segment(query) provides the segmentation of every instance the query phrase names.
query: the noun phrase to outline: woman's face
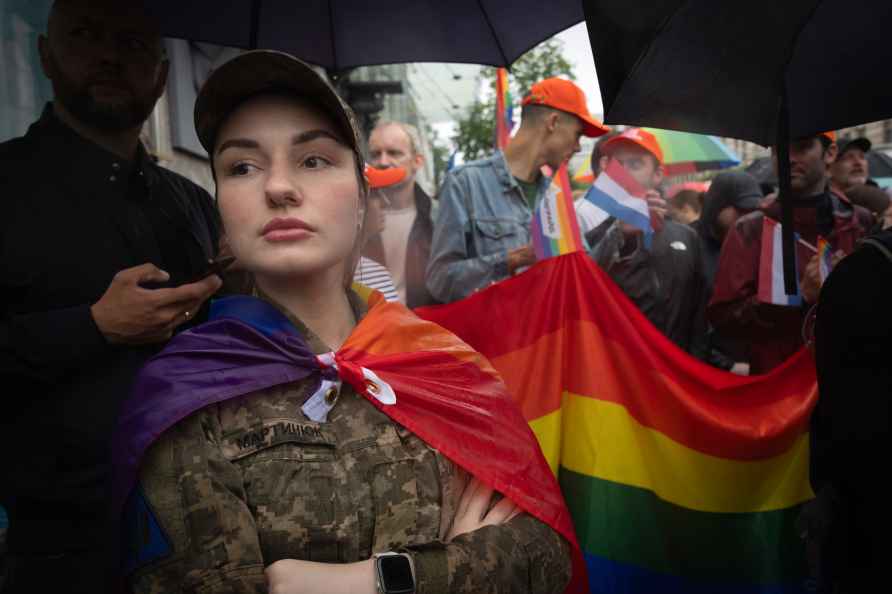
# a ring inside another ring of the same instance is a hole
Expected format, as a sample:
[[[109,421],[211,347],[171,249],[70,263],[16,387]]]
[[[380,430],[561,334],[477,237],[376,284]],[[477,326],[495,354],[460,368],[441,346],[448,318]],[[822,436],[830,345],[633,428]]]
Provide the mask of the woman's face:
[[[359,184],[354,152],[339,140],[334,127],[327,117],[306,103],[286,96],[268,95],[250,99],[235,110],[222,125],[218,134],[213,159],[216,176],[218,205],[231,249],[241,268],[262,277],[304,276],[329,272],[342,278],[347,261],[352,254],[362,219]]]

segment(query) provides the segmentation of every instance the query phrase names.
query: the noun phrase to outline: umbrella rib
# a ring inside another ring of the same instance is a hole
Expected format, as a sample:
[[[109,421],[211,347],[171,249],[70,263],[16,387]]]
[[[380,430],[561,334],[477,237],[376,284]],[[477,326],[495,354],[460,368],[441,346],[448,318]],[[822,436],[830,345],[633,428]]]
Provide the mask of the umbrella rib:
[[[334,72],[338,72],[338,60],[335,35],[334,16],[334,0],[328,0],[328,8],[330,28],[331,51],[332,57],[332,69]]]
[[[260,8],[261,0],[252,0],[250,14],[249,48],[249,49],[253,50],[258,48],[258,42],[260,18]]]
[[[486,23],[492,35],[494,41],[502,57],[504,66],[510,70],[511,64],[497,35],[493,24],[486,9],[483,5],[482,0],[477,0],[477,3],[484,17]]]
[[[795,52],[798,41],[804,29],[812,19],[824,0],[818,0],[813,6],[806,17],[802,20],[792,40],[788,54],[785,59],[780,74],[780,90],[782,94],[786,92],[786,88],[787,74]],[[779,123],[779,117],[778,120],[778,125],[775,126],[776,133]]]

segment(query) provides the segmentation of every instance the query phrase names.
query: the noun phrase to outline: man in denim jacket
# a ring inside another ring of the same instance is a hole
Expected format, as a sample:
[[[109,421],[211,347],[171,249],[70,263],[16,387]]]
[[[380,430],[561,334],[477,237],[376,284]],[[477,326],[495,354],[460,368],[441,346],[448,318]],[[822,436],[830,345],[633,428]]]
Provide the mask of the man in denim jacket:
[[[534,207],[549,186],[550,180],[541,173],[542,166],[547,165],[555,170],[580,149],[579,138],[583,135],[596,138],[610,130],[589,114],[584,92],[572,82],[557,78],[550,78],[535,84],[522,102],[521,127],[502,152],[498,150],[490,157],[469,163],[455,169],[447,176],[439,193],[440,208],[434,231],[430,259],[427,270],[427,288],[437,300],[446,303],[461,299],[534,263],[535,257],[530,242],[530,224]]]

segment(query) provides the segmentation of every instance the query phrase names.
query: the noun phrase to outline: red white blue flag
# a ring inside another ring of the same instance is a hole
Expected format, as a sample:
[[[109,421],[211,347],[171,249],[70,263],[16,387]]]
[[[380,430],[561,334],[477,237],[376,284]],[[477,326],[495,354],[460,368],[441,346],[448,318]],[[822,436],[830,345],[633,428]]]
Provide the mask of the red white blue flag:
[[[799,277],[798,258],[795,259],[797,263],[796,271],[797,285],[797,291],[795,295],[787,295],[785,288],[783,270],[782,235],[782,225],[766,216],[763,220],[758,289],[758,300],[764,303],[787,306],[799,306],[802,302],[798,281]],[[799,235],[795,234],[797,246],[801,241]]]
[[[605,213],[605,220],[608,215],[644,231],[644,246],[650,246],[654,230],[647,202],[645,198],[646,189],[637,182],[624,168],[618,161],[610,159],[606,168],[598,176],[594,184],[585,195],[585,199]]]

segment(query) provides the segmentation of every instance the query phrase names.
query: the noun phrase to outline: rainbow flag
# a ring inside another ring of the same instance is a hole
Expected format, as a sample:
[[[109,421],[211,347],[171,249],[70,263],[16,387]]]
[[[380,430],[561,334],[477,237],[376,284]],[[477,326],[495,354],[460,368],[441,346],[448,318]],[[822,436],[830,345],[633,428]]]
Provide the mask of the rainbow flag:
[[[564,163],[552,178],[552,182],[546,194],[535,208],[531,230],[532,241],[535,253],[539,260],[583,250],[583,245],[573,203],[572,190],[566,163]]]
[[[507,145],[513,126],[513,103],[508,82],[508,71],[504,68],[498,68],[496,76],[496,115],[495,148],[501,151]]]
[[[813,497],[808,481],[808,418],[817,394],[815,370],[809,354],[804,351],[768,376],[740,377],[709,367],[686,354],[654,328],[622,292],[585,254],[572,254],[538,263],[526,272],[451,305],[418,310],[418,314],[453,331],[487,357],[501,375],[537,437],[550,467],[557,474],[587,563],[591,593],[651,594],[656,593],[790,593],[804,590],[806,568],[803,548],[795,524],[801,505]]]
[[[832,247],[827,240],[822,237],[819,237],[817,243],[817,253],[819,257],[819,266],[821,282],[823,283],[829,276],[833,268],[833,252]]]

